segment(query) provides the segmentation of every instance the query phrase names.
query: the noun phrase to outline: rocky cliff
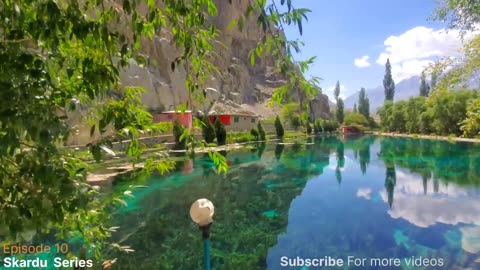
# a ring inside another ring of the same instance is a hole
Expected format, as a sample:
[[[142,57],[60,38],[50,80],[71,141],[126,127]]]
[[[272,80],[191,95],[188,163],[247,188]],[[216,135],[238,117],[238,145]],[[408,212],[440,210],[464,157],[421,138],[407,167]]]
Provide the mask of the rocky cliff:
[[[205,85],[208,101],[208,105],[198,108],[207,111],[210,103],[218,101],[226,101],[233,102],[245,109],[256,113],[266,118],[277,114],[279,109],[267,107],[266,103],[271,97],[275,88],[285,83],[285,79],[274,71],[272,59],[266,57],[262,59],[257,59],[255,67],[250,65],[248,54],[254,48],[263,35],[254,17],[244,20],[242,31],[237,27],[229,27],[230,22],[235,19],[239,19],[246,11],[249,1],[245,0],[230,1],[222,0],[216,0],[218,14],[209,20],[220,32],[215,48],[215,56],[212,63],[219,68],[220,74],[211,77]],[[154,37],[153,40],[144,40],[141,45],[142,52],[150,58],[150,64],[145,67],[138,66],[132,59],[129,67],[121,71],[120,76],[123,86],[142,86],[146,91],[142,98],[143,102],[153,112],[159,112],[173,109],[177,106],[188,101],[188,93],[185,86],[186,70],[180,66],[172,71],[171,64],[180,54],[172,42],[171,33],[163,30],[161,36]],[[318,116],[325,116],[329,114],[328,99],[325,95],[321,95],[312,103],[313,113]],[[72,141],[71,144],[82,144],[85,139]],[[78,137],[86,138],[81,130]]]

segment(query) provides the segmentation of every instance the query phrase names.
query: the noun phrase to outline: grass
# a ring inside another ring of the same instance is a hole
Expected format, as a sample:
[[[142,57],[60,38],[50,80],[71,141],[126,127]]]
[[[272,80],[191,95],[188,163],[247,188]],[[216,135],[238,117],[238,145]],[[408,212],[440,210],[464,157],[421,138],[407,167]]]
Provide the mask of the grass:
[[[227,144],[238,143],[242,143],[254,141],[256,139],[249,133],[251,132],[228,132],[227,135]]]

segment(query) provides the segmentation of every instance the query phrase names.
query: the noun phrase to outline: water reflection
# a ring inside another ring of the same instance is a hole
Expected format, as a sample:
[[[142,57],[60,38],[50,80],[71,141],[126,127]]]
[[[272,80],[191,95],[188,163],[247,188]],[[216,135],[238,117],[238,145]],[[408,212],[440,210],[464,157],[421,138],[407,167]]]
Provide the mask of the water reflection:
[[[441,257],[446,259],[446,269],[474,267],[475,253],[480,252],[480,212],[479,177],[480,152],[478,146],[409,139],[381,139],[370,136],[341,139],[333,137],[309,138],[305,144],[259,144],[248,150],[229,152],[227,156],[230,166],[228,176],[218,175],[207,155],[197,157],[193,163],[179,165],[178,172],[165,177],[152,177],[148,182],[149,188],[137,192],[127,208],[117,209],[113,214],[112,225],[120,225],[121,229],[114,239],[130,246],[137,251],[130,255],[108,254],[119,258],[118,269],[201,269],[202,256],[201,241],[198,229],[189,221],[188,208],[196,198],[207,197],[216,204],[215,222],[212,228],[212,264],[215,269],[280,269],[280,256],[320,257],[325,256],[401,257],[416,256]],[[182,173],[186,166],[194,168],[188,174]],[[119,184],[114,188],[120,191],[125,187]]]

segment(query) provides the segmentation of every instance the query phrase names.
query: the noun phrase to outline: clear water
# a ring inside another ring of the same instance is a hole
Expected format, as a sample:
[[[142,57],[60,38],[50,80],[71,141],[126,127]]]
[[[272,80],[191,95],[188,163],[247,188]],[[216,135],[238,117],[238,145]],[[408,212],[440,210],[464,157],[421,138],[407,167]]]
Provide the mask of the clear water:
[[[343,139],[333,137],[311,139],[300,145],[280,145],[270,144],[228,153],[227,158],[231,166],[227,175],[217,175],[208,157],[198,156],[192,161],[179,163],[177,172],[164,176],[153,176],[141,183],[149,186],[133,193],[135,198],[128,200],[128,206],[117,209],[112,214],[112,224],[121,227],[113,240],[132,247],[136,252],[128,254],[106,254],[119,259],[115,269],[202,269],[203,248],[200,231],[189,219],[189,206],[198,198],[209,198],[215,205],[214,223],[211,230],[212,264],[213,269],[475,269],[480,269],[480,263],[475,261],[480,257],[480,145],[427,140],[363,136]],[[281,267],[281,256],[293,258],[322,258],[326,256],[343,259],[347,264],[347,255],[367,259],[364,267]],[[376,267],[369,263],[372,258],[398,258],[402,260],[402,266]],[[443,260],[443,266],[407,266],[405,260],[413,257],[433,261]],[[133,183],[118,183],[113,191],[121,191]]]

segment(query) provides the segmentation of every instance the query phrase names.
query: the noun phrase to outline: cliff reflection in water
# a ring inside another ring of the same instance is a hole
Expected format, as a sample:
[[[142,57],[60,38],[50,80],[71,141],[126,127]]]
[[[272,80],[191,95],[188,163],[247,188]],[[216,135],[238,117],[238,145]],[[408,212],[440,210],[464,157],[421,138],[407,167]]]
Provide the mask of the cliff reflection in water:
[[[149,187],[135,192],[135,198],[128,201],[128,207],[118,209],[112,213],[112,225],[122,226],[114,236],[115,240],[136,249],[132,254],[108,254],[120,258],[115,269],[202,269],[202,245],[199,229],[189,220],[188,211],[191,203],[199,198],[208,198],[215,203],[215,222],[212,228],[212,266],[216,269],[280,269],[280,256],[302,256],[309,257],[354,255],[368,257],[436,256],[445,258],[448,269],[474,266],[475,253],[480,250],[478,242],[480,213],[479,180],[480,149],[474,145],[411,139],[377,138],[370,135],[342,140],[334,137],[309,139],[303,144],[286,145],[280,144],[260,144],[244,150],[225,153],[230,166],[228,175],[218,175],[208,157],[197,155],[196,159],[179,165],[178,171],[167,176],[152,176],[145,184]],[[118,183],[114,189],[119,192],[132,183]]]

